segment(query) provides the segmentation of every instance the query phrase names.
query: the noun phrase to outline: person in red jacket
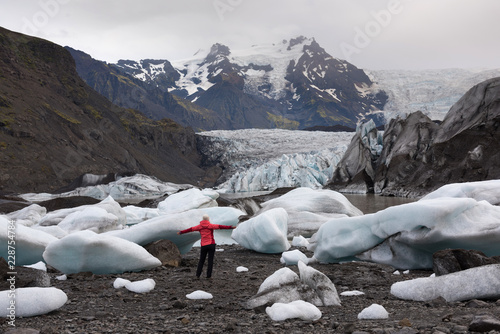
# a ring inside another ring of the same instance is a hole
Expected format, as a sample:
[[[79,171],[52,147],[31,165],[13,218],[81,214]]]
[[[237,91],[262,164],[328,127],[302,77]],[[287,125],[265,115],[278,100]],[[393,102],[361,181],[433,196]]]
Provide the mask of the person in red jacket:
[[[201,275],[206,257],[208,253],[208,257],[207,278],[211,278],[213,265],[213,261],[216,247],[213,230],[220,229],[232,229],[237,228],[234,226],[222,225],[210,223],[209,216],[205,214],[202,221],[197,225],[187,229],[179,231],[178,234],[182,234],[192,232],[199,231],[201,238],[201,248],[200,257],[196,273],[198,279]]]

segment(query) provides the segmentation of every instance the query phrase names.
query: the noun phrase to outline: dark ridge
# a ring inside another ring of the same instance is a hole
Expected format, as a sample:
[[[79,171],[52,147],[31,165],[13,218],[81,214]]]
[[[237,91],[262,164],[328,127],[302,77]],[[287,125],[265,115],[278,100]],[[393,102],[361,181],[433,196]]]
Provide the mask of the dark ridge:
[[[332,126],[316,126],[305,128],[302,130],[309,131],[316,131],[335,132],[354,132],[357,130],[343,125],[334,125]]]

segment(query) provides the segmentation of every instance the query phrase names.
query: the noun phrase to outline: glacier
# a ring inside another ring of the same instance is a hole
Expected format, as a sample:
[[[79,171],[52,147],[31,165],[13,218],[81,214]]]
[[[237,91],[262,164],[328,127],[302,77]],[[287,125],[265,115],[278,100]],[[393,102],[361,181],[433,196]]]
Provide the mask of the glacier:
[[[210,142],[203,154],[213,161],[219,161],[226,167],[217,190],[228,193],[267,191],[283,187],[309,187],[315,189],[321,188],[328,183],[332,176],[336,166],[344,154],[353,137],[353,132],[294,131],[278,129],[245,129],[231,131],[217,130],[198,133],[198,135],[206,137]]]
[[[413,71],[411,70],[364,70],[370,78],[377,86],[388,94],[389,98],[383,109],[384,117],[388,120],[400,116],[405,117],[409,114],[419,110],[434,120],[442,120],[453,104],[459,100],[470,88],[488,79],[500,76],[500,69],[463,69],[452,68],[448,69],[434,69]]]

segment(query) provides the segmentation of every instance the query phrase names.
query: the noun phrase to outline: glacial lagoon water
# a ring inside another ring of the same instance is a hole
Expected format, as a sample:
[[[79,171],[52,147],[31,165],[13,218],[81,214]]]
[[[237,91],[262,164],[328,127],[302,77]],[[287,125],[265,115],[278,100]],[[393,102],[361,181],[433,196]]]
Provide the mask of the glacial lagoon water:
[[[394,206],[400,205],[417,201],[419,199],[401,197],[383,196],[372,194],[349,194],[343,193],[344,196],[355,206],[359,209],[365,214],[374,213],[385,209],[389,207]]]

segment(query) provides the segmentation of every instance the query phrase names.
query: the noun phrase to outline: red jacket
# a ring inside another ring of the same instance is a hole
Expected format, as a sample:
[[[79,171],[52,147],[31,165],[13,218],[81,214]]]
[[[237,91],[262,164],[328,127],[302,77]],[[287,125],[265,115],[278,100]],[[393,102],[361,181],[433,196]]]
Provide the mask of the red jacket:
[[[213,234],[213,230],[218,229],[233,229],[233,226],[214,224],[211,223],[207,220],[202,220],[199,224],[190,228],[180,231],[179,234],[189,233],[190,232],[199,231],[201,236],[201,246],[207,246],[205,245],[215,244],[214,236]]]

